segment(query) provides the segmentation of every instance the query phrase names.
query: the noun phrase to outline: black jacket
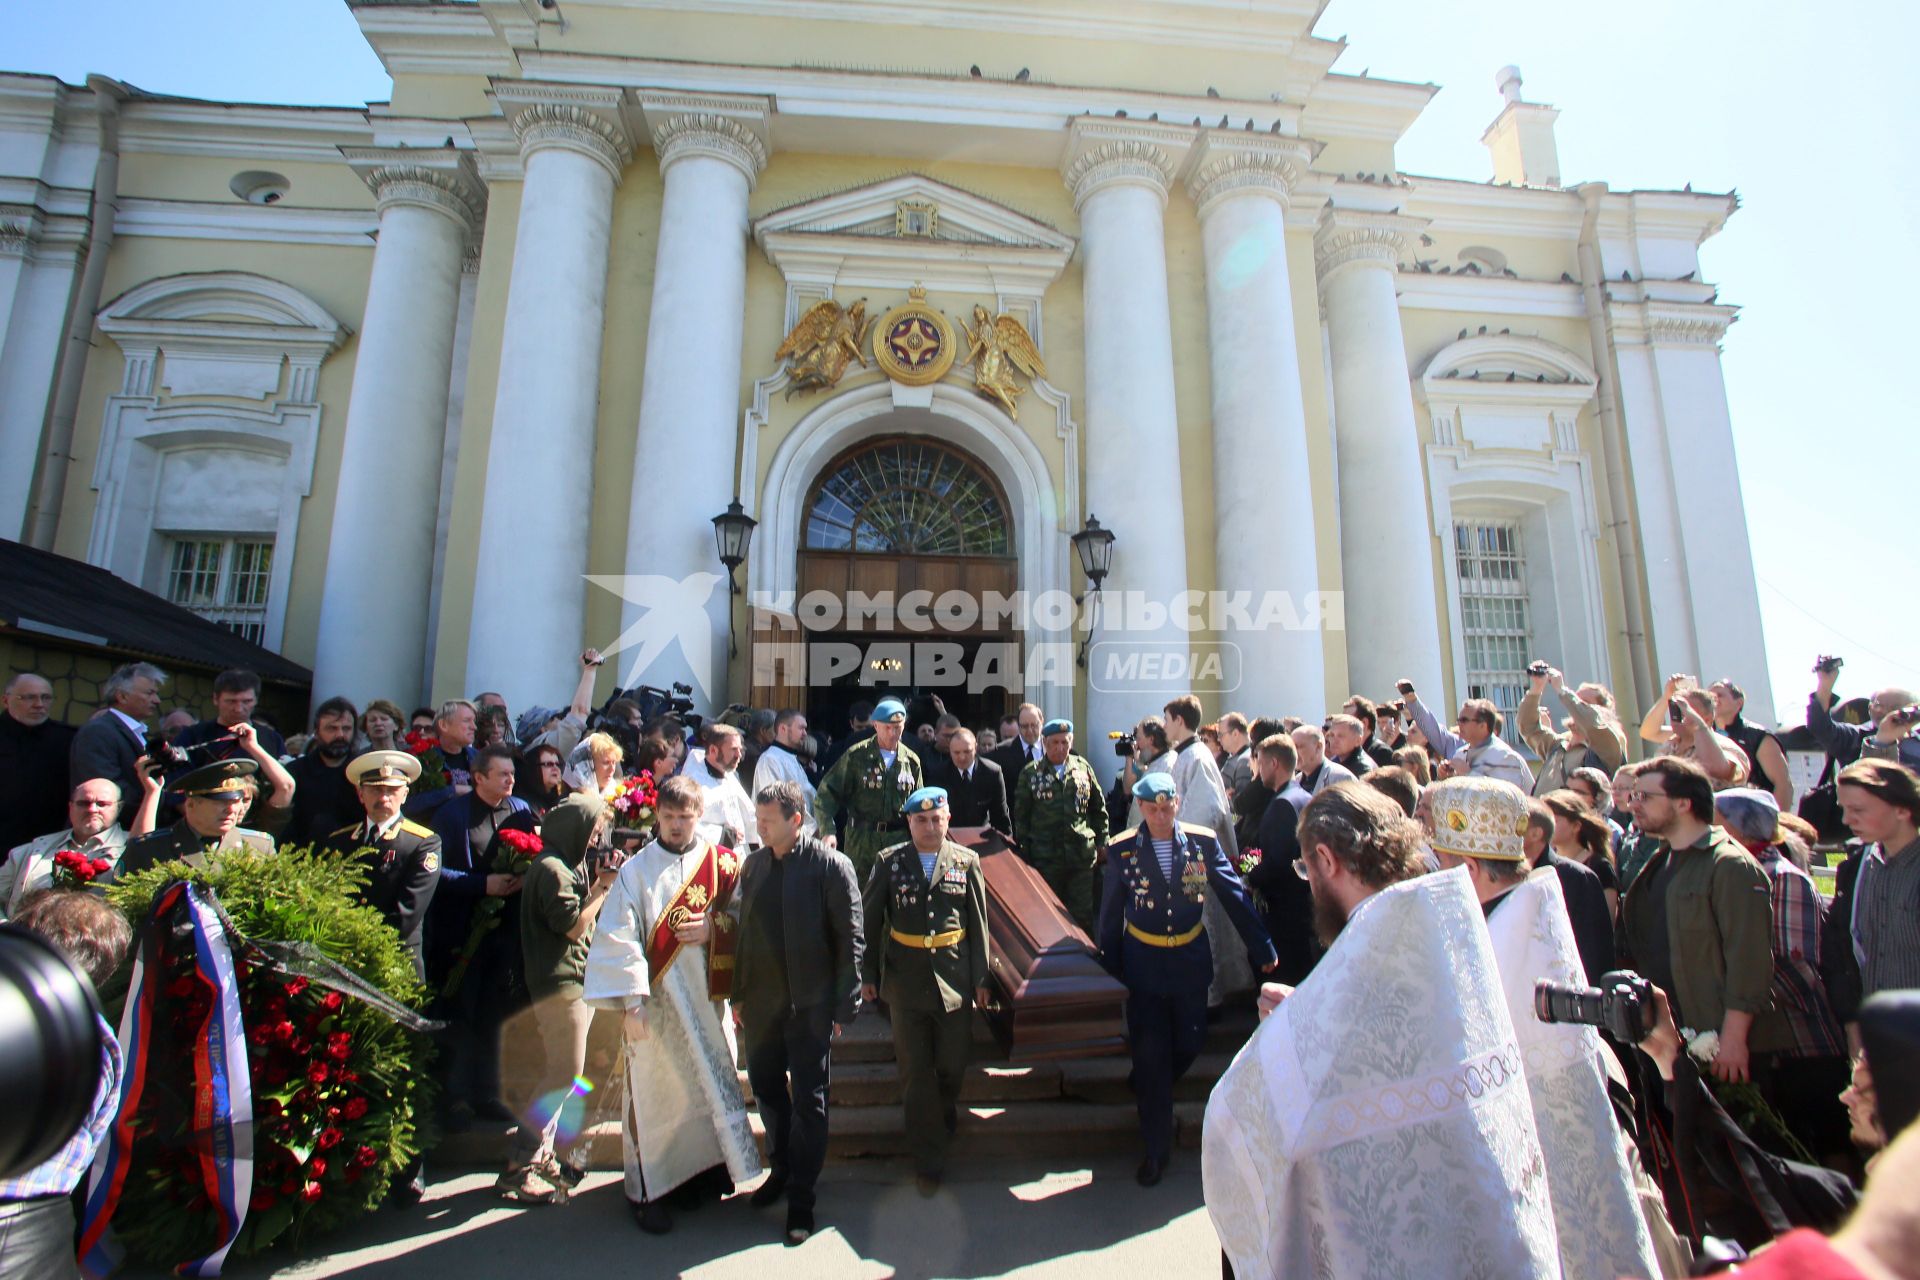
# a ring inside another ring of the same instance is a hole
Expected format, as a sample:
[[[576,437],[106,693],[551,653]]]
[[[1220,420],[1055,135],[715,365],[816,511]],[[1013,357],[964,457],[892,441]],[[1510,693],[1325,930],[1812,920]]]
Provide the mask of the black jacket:
[[[796,1008],[831,1005],[834,1021],[846,1027],[858,1013],[863,934],[861,898],[849,858],[804,835],[785,859],[783,900],[776,904],[767,893],[767,871],[775,855],[767,848],[756,849],[745,861],[736,898],[739,910],[733,998],[750,1037]],[[756,976],[753,936],[759,911],[782,909],[787,992],[792,1002],[782,1005],[779,982]]]
[[[1549,848],[1539,865],[1552,867],[1559,878],[1576,945],[1590,984],[1597,983],[1601,975],[1613,969],[1616,962],[1615,926],[1600,877],[1588,867],[1563,857]]]
[[[0,858],[15,846],[70,826],[66,802],[70,794],[70,748],[76,732],[72,726],[50,719],[32,728],[22,724],[4,711],[0,711]],[[137,809],[139,791],[124,799]]]
[[[1834,1014],[1843,1024],[1857,1021],[1862,997],[1862,977],[1853,946],[1852,920],[1855,889],[1866,846],[1855,844],[1835,870],[1835,892],[1823,921],[1819,962],[1821,976]]]
[[[926,784],[944,788],[948,792],[951,827],[987,826],[1004,834],[1011,834],[1011,823],[1004,775],[1000,767],[991,760],[976,757],[970,782],[962,778],[959,771],[950,760],[935,758],[928,766],[925,775]]]
[[[129,812],[126,806],[137,808],[143,790],[134,764],[146,749],[135,736],[115,714],[103,711],[81,726],[74,737],[70,750],[69,785],[74,786],[93,778],[107,778],[119,784],[123,799],[123,813]]]
[[[355,787],[347,779],[345,762],[333,767],[317,754],[311,752],[298,758],[286,767],[296,782],[288,823],[282,835],[283,843],[290,846],[316,845],[344,827],[364,821],[364,810]]]

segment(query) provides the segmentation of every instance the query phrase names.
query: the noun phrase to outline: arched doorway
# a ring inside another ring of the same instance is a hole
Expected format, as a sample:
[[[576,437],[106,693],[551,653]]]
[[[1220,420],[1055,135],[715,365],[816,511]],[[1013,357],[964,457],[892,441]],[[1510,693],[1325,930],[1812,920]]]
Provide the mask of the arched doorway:
[[[798,515],[797,587],[801,600],[839,600],[837,616],[806,635],[810,676],[807,703],[810,721],[837,735],[853,704],[891,694],[908,702],[910,730],[945,710],[972,728],[995,724],[1020,698],[1017,621],[991,602],[1012,599],[1018,587],[1016,515],[999,480],[977,457],[955,445],[926,434],[878,434],[842,449],[815,475]],[[997,682],[979,675],[1005,672]]]

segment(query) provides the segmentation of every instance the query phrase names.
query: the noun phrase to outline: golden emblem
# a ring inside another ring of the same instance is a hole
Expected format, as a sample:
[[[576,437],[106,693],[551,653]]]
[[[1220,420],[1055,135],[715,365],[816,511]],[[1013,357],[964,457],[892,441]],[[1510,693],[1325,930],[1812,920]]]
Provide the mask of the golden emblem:
[[[707,889],[702,885],[694,884],[687,887],[686,892],[686,899],[691,908],[697,911],[707,907],[709,896]]]
[[[787,359],[791,383],[786,392],[788,398],[797,392],[834,388],[844,375],[851,359],[866,366],[865,347],[872,323],[866,319],[864,298],[845,310],[831,298],[815,304],[801,317],[775,353],[776,360]]]
[[[1450,830],[1456,833],[1464,833],[1468,827],[1467,815],[1460,809],[1452,809],[1445,814],[1445,823]]]
[[[910,300],[886,313],[877,323],[874,339],[875,362],[894,381],[910,386],[921,386],[936,382],[952,368],[957,354],[957,342],[951,325],[941,313],[926,305],[924,288],[916,286],[909,291]]]
[[[968,338],[968,352],[960,365],[973,364],[976,392],[998,403],[1017,421],[1017,399],[1024,390],[1015,375],[1016,370],[1033,380],[1047,377],[1045,365],[1029,333],[1017,318],[1005,313],[992,317],[983,305],[973,307],[974,326],[961,325]]]

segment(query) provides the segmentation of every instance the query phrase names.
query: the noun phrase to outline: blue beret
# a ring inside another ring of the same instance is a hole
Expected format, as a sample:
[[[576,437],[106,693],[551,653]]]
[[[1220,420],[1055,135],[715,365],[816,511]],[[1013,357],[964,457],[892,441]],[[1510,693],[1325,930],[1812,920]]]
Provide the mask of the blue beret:
[[[1056,717],[1045,722],[1042,733],[1044,737],[1060,733],[1074,733],[1074,726],[1071,720],[1064,718]]]
[[[906,717],[906,709],[900,701],[890,698],[882,701],[875,707],[871,717],[872,722],[879,723],[897,720],[904,721]]]
[[[1177,788],[1171,775],[1162,771],[1154,771],[1143,776],[1132,786],[1132,794],[1139,799],[1148,800],[1161,800],[1173,797],[1177,794]]]
[[[948,806],[948,793],[943,787],[927,786],[914,791],[906,800],[902,809],[902,814],[910,814],[945,810]]]

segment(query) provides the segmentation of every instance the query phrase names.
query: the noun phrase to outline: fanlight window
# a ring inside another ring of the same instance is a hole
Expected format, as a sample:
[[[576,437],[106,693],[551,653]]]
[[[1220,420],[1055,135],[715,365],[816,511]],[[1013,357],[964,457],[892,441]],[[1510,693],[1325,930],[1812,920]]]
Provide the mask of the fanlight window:
[[[818,483],[808,508],[804,546],[809,550],[867,553],[1005,557],[1010,555],[1011,527],[1005,503],[995,482],[973,460],[937,444],[917,439],[881,442],[845,458]]]

